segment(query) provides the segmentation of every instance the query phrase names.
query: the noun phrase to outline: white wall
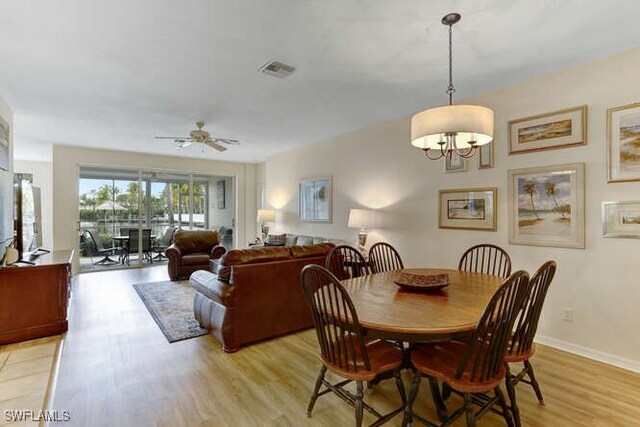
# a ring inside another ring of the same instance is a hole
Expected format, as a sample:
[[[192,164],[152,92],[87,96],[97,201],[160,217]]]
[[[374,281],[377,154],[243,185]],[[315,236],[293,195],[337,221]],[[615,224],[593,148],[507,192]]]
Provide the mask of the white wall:
[[[497,144],[494,169],[477,170],[477,158],[473,158],[466,173],[444,174],[442,161],[424,160],[420,151],[409,145],[409,117],[374,126],[271,157],[263,166],[269,204],[280,211],[274,229],[355,240],[356,231],[346,227],[349,208],[355,207],[377,208],[387,213],[388,227],[370,233],[370,242],[385,239],[397,247],[409,266],[437,266],[454,268],[462,251],[475,243],[490,242],[506,248],[512,257],[515,269],[525,269],[532,272],[548,258],[558,262],[558,272],[548,296],[539,330],[540,339],[561,347],[640,371],[640,317],[638,309],[640,298],[640,263],[633,261],[640,249],[640,240],[601,238],[601,201],[640,200],[640,182],[606,184],[606,108],[640,102],[640,48],[486,94],[464,102],[477,103],[492,108],[495,113],[495,140]],[[586,162],[586,250],[513,245],[508,243],[507,169],[558,164],[570,162]],[[589,144],[585,146],[512,156],[508,155],[507,121],[514,119],[588,103]],[[438,189],[498,187],[498,232],[445,230],[437,227]],[[334,179],[334,219],[332,224],[304,224],[297,220],[298,201],[297,186],[300,178],[332,174]],[[561,322],[562,307],[574,309],[574,322]]]
[[[42,248],[52,249],[53,245],[53,209],[52,162],[31,161],[15,159],[14,164],[14,173],[24,173],[33,175],[33,185],[41,189],[41,210],[42,222],[41,226],[42,238]]]
[[[57,145],[53,146],[53,235],[54,249],[76,249],[74,268],[77,268],[78,238],[77,224],[79,211],[78,200],[78,175],[80,166],[95,166],[137,168],[149,170],[161,170],[208,175],[234,176],[237,186],[236,208],[239,213],[236,231],[240,242],[245,240],[246,224],[250,224],[251,230],[256,220],[255,201],[255,164],[248,164],[192,159],[188,158],[141,154],[121,151],[103,150]]]
[[[10,125],[9,146],[9,171],[0,170],[0,259],[4,254],[4,248],[10,241],[13,235],[13,144],[13,113],[11,108],[0,97],[0,116]]]

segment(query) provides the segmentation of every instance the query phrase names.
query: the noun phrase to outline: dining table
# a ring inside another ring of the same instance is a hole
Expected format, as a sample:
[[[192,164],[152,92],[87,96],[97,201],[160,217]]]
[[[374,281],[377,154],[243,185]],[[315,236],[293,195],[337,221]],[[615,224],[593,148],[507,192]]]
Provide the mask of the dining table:
[[[487,304],[505,278],[485,274],[438,268],[410,268],[367,275],[340,281],[354,304],[360,325],[365,329],[367,334],[391,341],[414,343],[468,338],[474,330]],[[426,276],[447,275],[449,285],[438,290],[412,290],[399,286],[396,282],[401,281],[403,274]],[[444,422],[448,417],[446,405],[438,389],[437,382],[430,382],[432,396],[439,418]],[[403,367],[410,368],[409,353],[403,346],[404,359]],[[388,377],[388,375],[381,375],[371,382],[370,386]]]
[[[500,277],[485,274],[438,268],[411,268],[368,275],[341,281],[352,301],[356,310],[360,324],[369,333],[383,339],[413,343],[444,340],[467,335],[474,330],[486,306],[504,279]],[[445,288],[434,291],[418,291],[405,289],[396,284],[403,273],[418,275],[448,275],[448,284]]]

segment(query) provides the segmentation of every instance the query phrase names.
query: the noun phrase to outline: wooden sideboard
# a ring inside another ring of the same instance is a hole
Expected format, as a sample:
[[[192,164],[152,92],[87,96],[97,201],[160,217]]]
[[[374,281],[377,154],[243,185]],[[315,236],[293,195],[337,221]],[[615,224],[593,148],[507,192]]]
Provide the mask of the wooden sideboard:
[[[24,259],[35,263],[35,265],[21,264],[0,269],[0,345],[63,333],[68,329],[67,316],[67,308],[70,291],[71,265],[73,250],[61,250],[42,255],[38,257],[29,257],[27,253]]]

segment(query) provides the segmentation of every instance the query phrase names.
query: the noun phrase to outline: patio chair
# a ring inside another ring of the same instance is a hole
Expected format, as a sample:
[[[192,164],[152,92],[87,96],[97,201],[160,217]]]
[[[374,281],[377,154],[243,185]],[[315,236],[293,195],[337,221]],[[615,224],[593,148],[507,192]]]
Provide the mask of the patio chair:
[[[127,265],[130,266],[130,253],[138,253],[140,239],[139,238],[139,231],[136,229],[130,229],[129,232],[129,238],[126,243],[124,259]],[[153,259],[151,255],[152,248],[151,239],[151,229],[142,229],[142,250],[143,260],[147,258],[152,265]]]
[[[173,242],[173,238],[176,228],[174,227],[167,227],[165,230],[161,239],[155,241],[153,247],[153,251],[157,254],[153,259],[160,260],[167,257],[163,253]]]
[[[89,229],[85,229],[84,231],[89,237],[93,245],[89,245],[89,255],[92,261],[92,265],[105,265],[116,264],[119,262],[109,258],[116,253],[117,249],[116,247],[105,248],[100,238],[95,235],[93,231]],[[93,263],[93,255],[103,256],[102,260]]]

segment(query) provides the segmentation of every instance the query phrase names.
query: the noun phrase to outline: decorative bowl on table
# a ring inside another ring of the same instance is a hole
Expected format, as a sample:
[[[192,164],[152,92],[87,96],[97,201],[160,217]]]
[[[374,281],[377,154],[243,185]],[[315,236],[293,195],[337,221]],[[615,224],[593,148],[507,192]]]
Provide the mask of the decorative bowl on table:
[[[398,276],[394,281],[395,284],[405,289],[414,291],[433,292],[443,289],[449,285],[449,281],[448,274],[433,274],[427,275],[402,272]]]

